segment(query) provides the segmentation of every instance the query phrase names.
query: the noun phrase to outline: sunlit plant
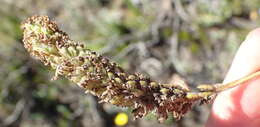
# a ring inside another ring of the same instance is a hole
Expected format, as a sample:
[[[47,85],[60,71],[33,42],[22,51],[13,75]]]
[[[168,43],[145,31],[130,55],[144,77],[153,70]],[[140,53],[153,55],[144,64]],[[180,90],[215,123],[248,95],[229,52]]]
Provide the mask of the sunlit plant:
[[[233,87],[259,75],[260,75],[260,72],[257,72],[235,81],[225,84],[201,85],[197,85],[198,92],[192,92],[183,81],[179,83],[171,84],[163,84],[152,80],[148,77],[138,73],[130,74],[126,72],[116,63],[100,55],[93,51],[89,50],[87,45],[71,40],[67,34],[59,29],[57,25],[46,16],[34,16],[29,18],[22,24],[24,45],[30,54],[41,61],[46,65],[51,67],[56,70],[53,80],[57,80],[59,76],[64,76],[81,87],[86,91],[96,96],[100,99],[100,102],[110,103],[118,106],[134,108],[133,113],[136,119],[145,116],[149,111],[154,111],[160,121],[167,119],[169,113],[172,113],[174,118],[179,119],[186,113],[189,111],[194,103],[198,102],[202,104],[211,102],[218,93],[229,88]]]

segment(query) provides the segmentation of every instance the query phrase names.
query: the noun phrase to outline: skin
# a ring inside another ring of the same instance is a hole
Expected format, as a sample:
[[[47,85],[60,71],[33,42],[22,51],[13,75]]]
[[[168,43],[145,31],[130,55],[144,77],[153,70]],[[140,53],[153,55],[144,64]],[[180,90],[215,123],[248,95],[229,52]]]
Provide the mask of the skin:
[[[211,113],[205,127],[260,127],[260,76],[259,76],[240,85],[231,89],[221,92],[214,101]],[[230,68],[224,81],[224,83],[232,81],[240,78],[246,75],[260,70],[260,28],[257,28],[249,33],[237,52]]]

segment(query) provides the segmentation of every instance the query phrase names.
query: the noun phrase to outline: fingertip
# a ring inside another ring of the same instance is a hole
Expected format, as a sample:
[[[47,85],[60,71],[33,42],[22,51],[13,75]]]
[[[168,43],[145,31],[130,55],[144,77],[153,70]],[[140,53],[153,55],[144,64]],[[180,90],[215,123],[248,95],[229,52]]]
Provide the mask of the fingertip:
[[[260,61],[258,61],[260,58],[260,28],[255,28],[257,29],[252,30],[247,36],[244,42],[242,43],[235,56],[230,69],[224,81],[225,82],[229,82],[240,78],[255,71],[260,68]]]
[[[253,39],[259,39],[260,31],[260,26],[259,28],[255,28],[255,29],[249,32],[246,38],[246,40]]]
[[[260,111],[259,113],[260,107],[260,98],[259,100],[260,94],[260,77],[257,78],[248,82],[242,90],[241,88],[241,92],[242,94],[241,99],[239,99],[241,105],[241,109],[245,115],[251,119],[253,119],[260,118]]]

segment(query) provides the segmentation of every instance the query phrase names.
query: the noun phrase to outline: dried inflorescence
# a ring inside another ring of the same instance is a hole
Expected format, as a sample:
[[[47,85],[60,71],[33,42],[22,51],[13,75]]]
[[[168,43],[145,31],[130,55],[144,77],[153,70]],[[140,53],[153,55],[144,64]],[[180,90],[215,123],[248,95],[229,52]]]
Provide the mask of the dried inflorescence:
[[[72,41],[66,33],[59,30],[58,26],[46,16],[34,16],[29,18],[22,24],[23,34],[23,40],[25,48],[29,51],[31,55],[43,62],[44,64],[52,67],[56,72],[53,79],[57,79],[60,76],[64,76],[81,87],[87,92],[89,92],[99,98],[101,102],[105,102],[124,107],[132,107],[134,116],[137,118],[142,117],[150,111],[155,111],[159,120],[163,120],[168,117],[168,113],[172,113],[175,118],[178,119],[182,117],[186,112],[190,110],[193,104],[198,101],[202,103],[211,100],[216,94],[215,86],[203,85],[198,88],[202,91],[198,93],[193,92],[179,84],[163,84],[153,81],[148,77],[141,74],[127,74],[119,65],[100,55],[95,52],[89,50],[86,45]]]

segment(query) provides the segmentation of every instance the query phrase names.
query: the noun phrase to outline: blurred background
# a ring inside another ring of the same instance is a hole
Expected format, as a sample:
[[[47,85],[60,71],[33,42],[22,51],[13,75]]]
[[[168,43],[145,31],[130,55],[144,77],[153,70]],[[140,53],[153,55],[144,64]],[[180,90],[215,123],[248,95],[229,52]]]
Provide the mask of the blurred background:
[[[49,81],[54,74],[48,67],[30,57],[23,47],[22,42],[22,35],[20,27],[21,22],[32,15],[48,15],[59,24],[62,30],[66,31],[73,40],[79,41],[85,43],[91,49],[118,62],[122,67],[132,72],[140,72],[150,75],[152,79],[164,82],[171,82],[173,75],[178,74],[185,78],[192,88],[201,83],[214,83],[222,81],[237,49],[249,31],[259,26],[260,22],[259,14],[260,0],[156,0],[0,0],[0,127],[120,127],[191,127],[202,127],[208,117],[210,105],[197,106],[181,120],[177,122],[171,117],[161,124],[158,123],[155,116],[151,113],[142,119],[134,120],[131,114],[131,109],[125,109],[106,104],[99,104],[97,98],[85,93],[74,84],[65,79],[61,79],[57,81]]]

